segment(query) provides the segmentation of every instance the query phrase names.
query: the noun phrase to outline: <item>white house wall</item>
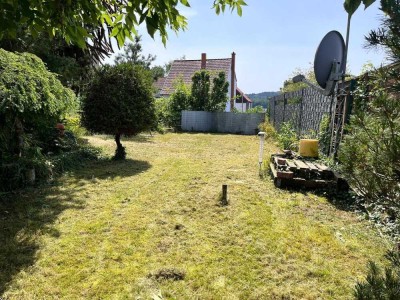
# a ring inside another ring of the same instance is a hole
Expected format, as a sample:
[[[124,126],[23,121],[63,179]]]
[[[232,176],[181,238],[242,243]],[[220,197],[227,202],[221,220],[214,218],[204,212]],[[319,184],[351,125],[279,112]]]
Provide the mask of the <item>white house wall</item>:
[[[239,112],[243,112],[241,111],[245,112],[247,110],[246,107],[246,103],[244,102],[242,106],[242,103],[236,103],[235,101],[235,107]]]
[[[229,84],[227,96],[228,98],[228,102],[227,100],[226,105],[225,112],[229,112],[231,111],[230,106],[231,96],[231,92],[232,76],[232,72],[228,72],[228,76],[227,80]],[[234,78],[234,97],[236,96],[237,82],[236,78],[235,80]]]

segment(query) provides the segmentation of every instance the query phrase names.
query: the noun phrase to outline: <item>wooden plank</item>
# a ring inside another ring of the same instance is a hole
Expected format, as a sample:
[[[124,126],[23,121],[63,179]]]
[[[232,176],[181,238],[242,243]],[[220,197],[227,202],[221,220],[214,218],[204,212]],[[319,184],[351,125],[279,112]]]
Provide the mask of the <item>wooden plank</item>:
[[[286,159],[279,157],[274,157],[274,162],[276,166],[285,166],[286,164]]]
[[[311,162],[305,161],[303,162],[307,165],[308,165],[311,170],[315,171],[319,171],[319,168]]]
[[[294,175],[293,172],[287,171],[289,172],[283,171],[277,171],[277,177],[280,178],[288,179],[292,179]]]
[[[295,159],[294,162],[299,168],[305,170],[309,169],[309,168],[303,161]]]
[[[314,165],[322,171],[326,171],[329,170],[329,167],[326,166],[318,163],[314,163]]]
[[[293,170],[297,169],[297,165],[291,160],[288,159],[287,162],[287,164],[290,170]]]
[[[286,159],[284,158],[278,158],[278,162],[277,160],[278,165],[282,166],[286,166]]]
[[[277,179],[277,172],[273,163],[270,163],[270,168],[272,173],[275,179],[276,177]]]

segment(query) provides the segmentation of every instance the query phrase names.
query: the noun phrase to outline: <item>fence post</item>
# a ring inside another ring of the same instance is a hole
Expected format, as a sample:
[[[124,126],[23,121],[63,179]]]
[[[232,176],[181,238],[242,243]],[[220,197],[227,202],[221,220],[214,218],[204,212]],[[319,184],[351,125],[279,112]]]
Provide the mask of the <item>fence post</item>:
[[[302,125],[302,121],[303,105],[304,89],[301,90],[300,106],[299,113],[298,130],[298,134],[299,138],[301,135]]]
[[[276,124],[276,99],[273,99],[272,103],[273,101],[273,125],[275,128]]]
[[[285,122],[286,104],[287,100],[286,97],[286,93],[284,93],[283,98],[284,98],[283,100],[284,104],[283,111],[283,115],[282,122]]]

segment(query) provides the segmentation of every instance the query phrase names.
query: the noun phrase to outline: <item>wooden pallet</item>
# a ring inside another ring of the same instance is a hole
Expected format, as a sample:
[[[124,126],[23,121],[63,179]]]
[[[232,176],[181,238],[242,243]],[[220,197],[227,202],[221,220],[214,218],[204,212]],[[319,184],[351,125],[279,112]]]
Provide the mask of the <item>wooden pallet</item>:
[[[271,156],[270,167],[274,180],[275,187],[296,187],[319,188],[333,186],[340,189],[349,189],[346,181],[324,164],[318,163],[312,160],[308,160],[297,156],[292,152],[287,152],[283,154],[274,154]]]

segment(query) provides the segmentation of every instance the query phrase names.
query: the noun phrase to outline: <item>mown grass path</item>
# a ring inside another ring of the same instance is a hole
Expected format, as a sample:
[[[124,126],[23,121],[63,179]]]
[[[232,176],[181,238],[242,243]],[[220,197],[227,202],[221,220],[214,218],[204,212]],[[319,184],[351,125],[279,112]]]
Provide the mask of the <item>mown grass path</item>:
[[[309,192],[293,192],[276,189],[270,179],[260,180],[258,173],[258,138],[250,136],[200,134],[168,134],[151,137],[142,136],[124,141],[129,159],[124,162],[101,161],[91,164],[88,168],[63,176],[55,186],[33,190],[0,202],[0,290],[7,299],[43,299],[47,298],[84,299],[326,299],[347,299],[352,297],[352,289],[356,280],[363,277],[368,259],[379,260],[390,245],[366,222],[359,219],[356,214],[339,209],[322,197]],[[111,156],[115,147],[112,138],[98,136],[89,138],[92,144],[102,147]],[[222,207],[217,204],[223,183],[228,183],[229,206]],[[265,156],[277,149],[272,145],[266,145]],[[175,277],[165,281],[163,277]]]

